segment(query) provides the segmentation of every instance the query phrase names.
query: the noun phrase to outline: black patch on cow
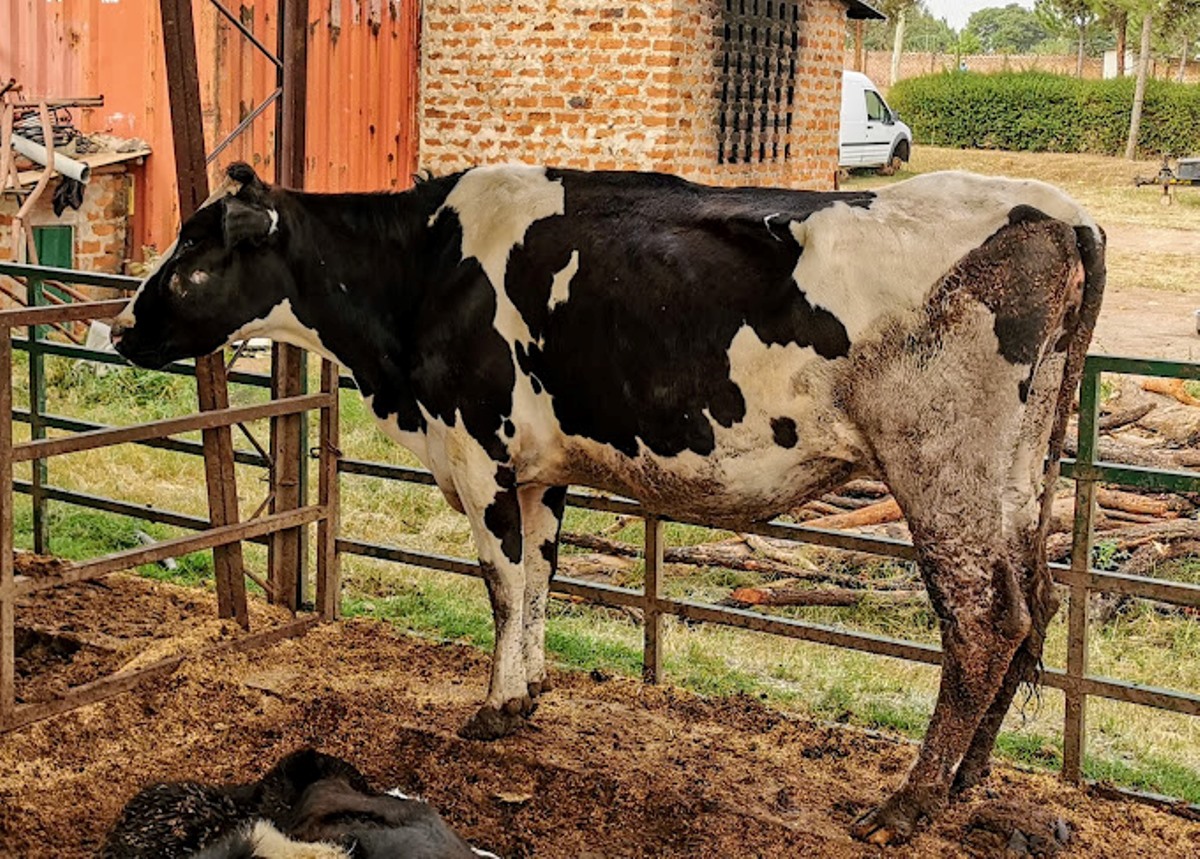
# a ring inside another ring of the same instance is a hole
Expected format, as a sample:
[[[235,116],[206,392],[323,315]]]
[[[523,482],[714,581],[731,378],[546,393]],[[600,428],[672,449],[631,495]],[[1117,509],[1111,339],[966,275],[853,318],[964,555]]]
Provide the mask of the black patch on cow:
[[[511,419],[505,419],[503,426],[503,432],[508,438],[512,438],[515,434],[515,425]]]
[[[539,551],[544,560],[548,562],[552,569],[556,568],[558,555],[558,544],[557,540],[546,540],[541,545]]]
[[[1053,219],[1052,217],[1043,211],[1027,204],[1020,204],[1011,209],[1008,217],[1009,225],[1013,226],[1025,223],[1034,223]]]
[[[511,562],[518,563],[522,560],[522,528],[519,501],[516,490],[512,488],[499,491],[484,513],[484,522],[489,531],[500,541],[503,553]]]
[[[530,376],[531,390],[536,394],[541,394],[543,390],[543,386],[536,376]]]
[[[426,296],[411,325],[413,341],[409,349],[412,383],[419,401],[432,414],[452,426],[460,412],[466,430],[498,462],[508,461],[508,448],[498,435],[503,421],[511,413],[516,371],[508,344],[495,328],[496,294],[477,260],[461,258],[462,229],[456,212],[443,210],[430,232],[429,243],[432,257],[424,274],[427,280]]]
[[[836,202],[869,207],[873,194],[824,194],[756,189],[711,189],[657,174],[583,173],[550,170],[547,178],[564,182],[565,214],[535,222],[509,256],[504,288],[538,341],[516,352],[521,370],[533,377],[534,392],[548,392],[563,431],[612,445],[630,457],[638,455],[640,441],[656,454],[670,456],[689,450],[704,455],[715,449],[713,421],[728,428],[745,418],[746,406],[741,390],[730,378],[728,348],[740,328],[748,324],[765,344],[810,346],[826,360],[847,356],[850,344],[845,327],[832,313],[811,303],[792,277],[801,249],[783,223],[802,220]],[[548,309],[553,277],[569,263],[573,251],[579,253],[579,268],[572,280],[568,300]]]
[[[497,485],[505,489],[513,489],[516,485],[516,473],[514,469],[510,467],[501,465],[497,467],[495,478]]]
[[[796,423],[791,417],[772,418],[770,422],[772,429],[775,443],[781,447],[789,449],[795,447],[799,442]]]

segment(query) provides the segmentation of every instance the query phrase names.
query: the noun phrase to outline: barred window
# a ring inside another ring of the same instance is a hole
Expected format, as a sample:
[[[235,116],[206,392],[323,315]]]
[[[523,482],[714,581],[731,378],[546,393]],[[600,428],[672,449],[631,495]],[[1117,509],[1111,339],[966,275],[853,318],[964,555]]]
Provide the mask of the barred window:
[[[790,135],[792,130],[796,75],[800,44],[801,17],[799,0],[723,0],[718,31],[717,81],[718,93],[717,145],[718,163],[728,164],[789,160],[791,155]]]

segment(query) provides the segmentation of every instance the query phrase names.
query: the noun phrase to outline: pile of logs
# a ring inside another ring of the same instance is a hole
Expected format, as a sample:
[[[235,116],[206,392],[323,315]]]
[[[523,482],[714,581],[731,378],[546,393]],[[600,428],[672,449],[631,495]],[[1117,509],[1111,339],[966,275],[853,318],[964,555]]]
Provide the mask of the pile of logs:
[[[724,602],[741,606],[856,606],[860,604],[922,604],[926,600],[919,578],[911,565],[888,565],[875,556],[826,550],[790,541],[742,534],[723,540],[696,545],[666,547],[664,559],[667,564],[722,568],[754,573],[763,583],[733,590]],[[1124,378],[1104,405],[1098,457],[1105,462],[1175,470],[1200,470],[1200,400],[1191,396],[1180,381]],[[1152,576],[1158,564],[1200,554],[1200,494],[1140,493],[1107,486],[1099,488],[1095,539],[1120,572]],[[856,532],[908,539],[900,508],[883,483],[858,479],[791,512],[793,520],[821,529],[852,529]],[[563,533],[562,542],[587,552],[563,554],[560,567],[565,576],[620,584],[637,564],[642,548],[613,538],[632,521],[623,516],[601,534]],[[1051,560],[1066,561],[1070,553],[1074,506],[1073,484],[1062,480],[1053,503],[1047,552]],[[1066,446],[1069,456],[1077,449],[1075,420],[1071,421]]]

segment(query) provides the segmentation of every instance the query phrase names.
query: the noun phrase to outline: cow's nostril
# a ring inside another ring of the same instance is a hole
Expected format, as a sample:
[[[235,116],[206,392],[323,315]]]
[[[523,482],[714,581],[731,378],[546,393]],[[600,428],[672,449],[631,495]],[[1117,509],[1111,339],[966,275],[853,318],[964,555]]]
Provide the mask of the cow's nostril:
[[[114,321],[110,330],[110,341],[114,347],[115,346],[119,345],[127,329],[127,326],[119,322]]]

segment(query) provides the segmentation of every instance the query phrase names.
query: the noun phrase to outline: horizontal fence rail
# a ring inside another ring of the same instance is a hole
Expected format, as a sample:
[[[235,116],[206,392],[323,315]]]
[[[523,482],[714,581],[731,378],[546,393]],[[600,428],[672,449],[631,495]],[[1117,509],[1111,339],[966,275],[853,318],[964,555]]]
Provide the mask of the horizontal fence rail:
[[[1200,473],[1143,468],[1101,461],[1097,456],[1100,373],[1127,373],[1200,381],[1200,364],[1093,355],[1087,358],[1081,389],[1078,455],[1061,463],[1062,476],[1075,480],[1077,511],[1070,564],[1050,564],[1054,579],[1069,593],[1067,666],[1043,672],[1044,684],[1065,692],[1064,775],[1073,780],[1081,779],[1088,699],[1095,697],[1200,717],[1200,696],[1091,674],[1087,670],[1088,596],[1093,592],[1117,593],[1189,608],[1200,608],[1200,585],[1104,571],[1091,566],[1096,485],[1101,482],[1162,491],[1200,492]],[[645,616],[644,671],[648,680],[661,680],[661,622],[664,617],[722,625],[932,665],[940,665],[941,653],[937,646],[763,613],[665,597],[661,592],[664,519],[651,515],[632,500],[573,489],[566,500],[573,507],[641,518],[645,525],[646,587],[637,590],[559,577],[551,584],[555,594],[609,607],[640,609]],[[15,419],[80,434],[63,439],[42,439],[12,448],[15,460],[85,449],[91,440],[130,441],[199,455],[199,446],[186,440],[154,438],[144,432],[100,426],[61,416],[13,412]],[[907,562],[916,560],[916,551],[910,542],[774,521],[742,529],[748,533]],[[478,561],[343,537],[331,526],[328,564],[346,554],[478,578]],[[12,490],[191,529],[207,529],[205,520],[51,486],[17,481]],[[336,409],[334,390],[354,387],[353,381],[329,369],[323,373],[323,394],[292,398],[219,417],[223,424],[305,408]],[[334,456],[323,467],[339,475],[435,486],[433,475],[423,469]],[[120,357],[65,344],[15,338],[11,346],[37,354],[121,364]],[[130,279],[93,275],[81,280],[76,273],[0,264],[0,273],[128,289]],[[6,312],[22,326],[41,326],[56,321],[89,319],[88,313],[67,305]],[[337,503],[300,511],[302,520],[327,527],[337,513]],[[180,432],[206,425],[189,418],[156,422],[156,430]],[[230,381],[262,387],[269,381],[261,374],[230,372]],[[224,536],[263,541],[265,532],[256,527],[224,531]],[[320,452],[335,446],[336,428],[323,424]],[[254,452],[238,451],[239,463],[260,464],[263,458]],[[159,556],[136,549],[123,560],[128,564]],[[168,551],[178,555],[195,538],[178,538]],[[104,568],[85,565],[67,569],[63,577]],[[180,361],[165,371],[188,375],[191,365]],[[680,518],[682,524],[711,527],[703,521]],[[6,593],[35,584],[11,582]],[[102,309],[118,308],[121,302],[108,302]]]

